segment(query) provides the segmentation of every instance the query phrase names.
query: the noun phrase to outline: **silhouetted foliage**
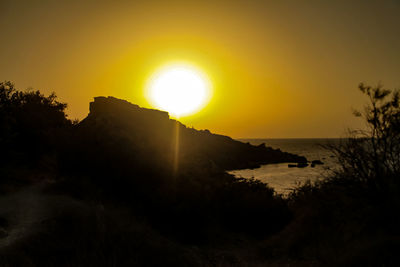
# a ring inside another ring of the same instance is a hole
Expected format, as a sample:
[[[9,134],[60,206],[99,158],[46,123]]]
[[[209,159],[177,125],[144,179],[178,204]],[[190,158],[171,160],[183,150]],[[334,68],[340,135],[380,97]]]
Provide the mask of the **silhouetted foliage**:
[[[15,90],[13,83],[8,82],[0,83],[0,114],[2,134],[1,139],[3,145],[9,143],[16,145],[20,142],[29,141],[25,145],[40,142],[42,145],[43,139],[46,134],[50,135],[49,131],[56,128],[63,128],[71,123],[66,117],[64,111],[67,105],[63,103],[58,102],[54,93],[46,97],[38,91],[28,91],[24,92]],[[39,140],[35,138],[43,138]]]
[[[46,168],[53,168],[56,163],[54,153],[57,153],[57,147],[62,144],[72,123],[67,118],[65,112],[66,104],[57,101],[54,93],[46,97],[38,91],[29,90],[27,91],[18,91],[11,82],[2,82],[0,85],[0,145],[2,149],[0,156],[0,166],[2,166],[0,173],[3,169],[2,182],[10,179],[17,181],[21,178],[13,179],[17,176],[25,176],[20,179],[27,179],[26,175],[15,175],[15,169],[28,169],[41,167]]]
[[[289,197],[289,206],[294,215],[294,220],[279,235],[275,242],[266,242],[263,252],[273,246],[278,247],[276,255],[305,260],[314,264],[337,266],[341,265],[362,266],[391,266],[398,265],[397,251],[400,247],[400,236],[399,232],[400,218],[400,184],[399,159],[400,155],[399,92],[383,89],[382,86],[372,87],[360,84],[359,89],[369,98],[369,103],[362,112],[355,111],[355,115],[362,118],[366,123],[366,130],[349,130],[349,137],[339,145],[326,147],[336,154],[340,169],[333,170],[331,175],[315,183],[307,183],[297,188]]]
[[[400,98],[400,92],[385,89],[380,85],[375,87],[367,86],[361,83],[359,86],[360,91],[366,95],[371,103],[365,107],[363,112],[355,111],[355,115],[363,118],[366,123],[366,130],[351,130],[348,140],[340,146],[331,148],[337,156],[341,167],[340,172],[342,176],[357,180],[361,182],[366,183],[377,190],[381,190],[385,194],[395,187],[398,188],[400,181],[399,177],[400,171],[400,108],[399,104]]]
[[[261,164],[284,162],[306,163],[305,158],[261,145],[253,146],[205,131],[197,131],[169,118],[167,113],[143,108],[120,99],[100,97],[91,103],[89,116],[80,122],[70,122],[65,113],[66,104],[58,102],[54,94],[46,97],[38,91],[17,91],[11,82],[2,82],[0,86],[0,144],[2,148],[0,168],[0,191],[9,193],[0,198],[0,264],[7,266],[233,266],[298,265],[303,266],[396,265],[400,239],[399,133],[399,93],[386,90],[379,86],[374,88],[361,84],[359,89],[369,97],[370,105],[356,115],[363,117],[369,127],[365,130],[352,131],[348,140],[339,147],[332,147],[338,158],[341,168],[319,182],[305,184],[297,188],[285,199],[266,184],[254,179],[238,179],[226,173],[228,169],[257,167]]]
[[[223,247],[238,239],[249,239],[261,240],[281,230],[290,220],[291,216],[286,201],[265,184],[255,180],[237,179],[226,173],[227,169],[254,167],[264,163],[292,161],[304,162],[305,158],[263,146],[257,147],[239,142],[227,137],[193,129],[169,118],[166,112],[144,109],[123,100],[100,97],[90,104],[90,115],[81,122],[70,122],[65,113],[66,104],[57,101],[55,95],[45,96],[38,91],[17,91],[12,83],[5,82],[0,85],[1,96],[0,117],[1,126],[0,141],[4,151],[0,171],[2,175],[1,190],[36,203],[33,209],[21,204],[15,208],[16,218],[25,218],[17,212],[29,214],[40,214],[26,220],[44,219],[33,225],[5,250],[0,249],[0,262],[16,265],[32,265],[82,266],[95,265],[186,266],[207,265],[211,262],[228,261],[236,262],[237,257],[232,251],[231,260],[224,256],[218,256],[213,247]],[[19,226],[5,215],[6,226],[0,228],[8,237]],[[196,246],[203,247],[202,252]]]

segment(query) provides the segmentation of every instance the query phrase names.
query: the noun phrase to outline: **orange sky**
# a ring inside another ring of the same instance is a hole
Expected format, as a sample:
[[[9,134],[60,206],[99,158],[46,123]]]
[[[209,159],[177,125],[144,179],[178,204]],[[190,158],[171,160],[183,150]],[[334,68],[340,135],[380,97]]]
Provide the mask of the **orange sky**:
[[[362,107],[365,100],[357,90],[359,81],[375,84],[381,81],[387,88],[400,88],[400,38],[400,1],[170,1],[38,1],[0,0],[0,29],[2,36],[0,43],[0,80],[12,80],[20,90],[32,86],[46,93],[55,91],[61,100],[69,104],[68,113],[71,118],[84,118],[88,112],[88,104],[95,95],[110,95],[125,99],[146,107],[150,107],[144,96],[144,86],[155,69],[168,62],[180,60],[191,62],[207,74],[213,84],[214,96],[208,106],[198,114],[180,119],[185,124],[238,138],[244,137],[275,138],[300,137],[340,137],[347,127],[356,127],[363,125],[351,116],[351,108]]]

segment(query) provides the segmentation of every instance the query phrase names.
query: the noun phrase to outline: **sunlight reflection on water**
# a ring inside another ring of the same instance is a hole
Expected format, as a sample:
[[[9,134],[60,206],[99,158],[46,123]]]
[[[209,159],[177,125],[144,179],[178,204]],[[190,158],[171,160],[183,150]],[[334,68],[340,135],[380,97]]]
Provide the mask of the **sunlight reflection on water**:
[[[316,160],[321,160],[325,165],[317,165],[313,168],[309,166],[304,168],[289,168],[287,163],[263,165],[260,168],[254,169],[234,170],[229,172],[237,177],[249,178],[253,177],[267,183],[276,190],[277,193],[286,194],[290,192],[295,187],[300,183],[303,183],[308,180],[313,181],[318,179],[322,179],[328,175],[330,169],[334,169],[337,165],[336,161],[332,154],[333,153],[320,146],[322,145],[333,144],[338,144],[341,139],[241,139],[242,142],[249,142],[254,145],[258,145],[264,143],[273,148],[279,148],[283,151],[305,156],[309,161]]]

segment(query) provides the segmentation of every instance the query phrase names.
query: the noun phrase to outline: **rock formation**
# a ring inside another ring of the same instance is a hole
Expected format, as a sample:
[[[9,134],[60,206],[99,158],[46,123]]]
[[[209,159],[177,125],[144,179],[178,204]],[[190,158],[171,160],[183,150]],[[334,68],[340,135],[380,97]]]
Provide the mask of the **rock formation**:
[[[234,140],[230,137],[211,133],[207,130],[198,130],[187,127],[181,123],[170,118],[167,112],[151,109],[142,108],[137,105],[112,97],[97,97],[90,104],[90,113],[79,125],[89,138],[88,142],[95,142],[99,144],[109,144],[109,147],[122,145],[126,151],[130,151],[129,155],[138,161],[143,161],[147,164],[166,165],[161,168],[168,167],[181,169],[194,168],[201,168],[226,170],[257,167],[262,164],[288,162],[306,162],[305,158],[268,147],[264,145],[256,146]]]

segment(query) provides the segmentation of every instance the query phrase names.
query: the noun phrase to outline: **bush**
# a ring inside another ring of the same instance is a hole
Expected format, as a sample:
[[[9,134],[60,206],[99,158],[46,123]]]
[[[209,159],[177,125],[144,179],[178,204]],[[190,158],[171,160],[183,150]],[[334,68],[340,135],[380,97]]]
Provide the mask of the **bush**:
[[[360,83],[359,90],[369,98],[369,104],[365,106],[363,113],[355,110],[354,114],[366,121],[366,128],[349,131],[349,137],[339,145],[326,147],[336,154],[340,168],[333,171],[330,176],[315,183],[307,183],[294,190],[287,201],[295,219],[272,241],[267,242],[263,251],[274,248],[279,256],[307,260],[319,265],[331,266],[391,266],[398,265],[398,259],[395,252],[400,246],[400,238],[398,226],[400,222],[399,212],[400,208],[400,121],[399,92],[384,89],[379,85],[373,88]]]
[[[13,153],[18,152],[22,153],[29,152],[35,152],[39,153],[49,149],[57,140],[57,133],[71,125],[71,121],[66,118],[65,110],[67,106],[65,103],[58,102],[55,94],[53,93],[46,97],[38,91],[18,91],[11,82],[0,82],[0,145],[4,151]]]
[[[393,189],[398,188],[400,175],[400,96],[400,92],[383,89],[381,85],[375,87],[367,86],[361,83],[359,86],[360,91],[366,95],[369,100],[369,104],[365,107],[363,112],[358,111],[354,111],[355,115],[364,119],[366,123],[366,129],[362,130],[353,130],[349,131],[349,138],[338,147],[331,147],[332,151],[336,154],[341,168],[336,175],[367,183],[369,187],[387,193]]]
[[[16,90],[13,83],[9,82],[0,82],[0,145],[1,149],[0,158],[0,182],[1,186],[0,191],[8,191],[15,187],[25,184],[29,181],[45,176],[54,178],[58,163],[59,148],[63,146],[68,136],[72,123],[66,116],[65,111],[67,105],[58,101],[54,93],[46,96],[38,91],[31,90],[23,91]]]

